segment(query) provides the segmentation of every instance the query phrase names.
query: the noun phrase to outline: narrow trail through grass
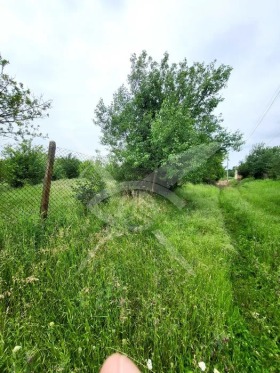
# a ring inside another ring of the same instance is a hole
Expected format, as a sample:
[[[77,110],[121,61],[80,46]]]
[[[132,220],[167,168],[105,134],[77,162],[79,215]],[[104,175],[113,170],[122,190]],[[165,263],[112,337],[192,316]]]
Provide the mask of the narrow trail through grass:
[[[220,191],[220,205],[224,215],[226,227],[232,239],[236,252],[232,265],[232,280],[234,295],[234,300],[246,322],[248,344],[253,348],[252,365],[256,371],[273,372],[278,372],[280,364],[280,351],[279,347],[280,327],[279,297],[280,293],[280,259],[279,255],[280,239],[280,220],[279,209],[277,214],[277,207],[280,201],[279,182],[266,181],[262,182],[257,181],[241,185],[239,188],[228,188]]]

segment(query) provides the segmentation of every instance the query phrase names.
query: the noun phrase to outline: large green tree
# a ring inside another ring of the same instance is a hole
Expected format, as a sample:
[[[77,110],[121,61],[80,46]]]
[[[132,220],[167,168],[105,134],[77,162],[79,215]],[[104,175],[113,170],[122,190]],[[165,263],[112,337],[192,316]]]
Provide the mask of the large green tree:
[[[213,164],[220,166],[229,148],[237,149],[241,144],[241,136],[239,132],[231,133],[222,127],[222,118],[214,112],[223,99],[220,92],[225,87],[230,75],[231,67],[223,65],[217,67],[215,61],[209,64],[197,63],[189,66],[186,59],[177,64],[169,62],[169,56],[166,52],[161,61],[157,62],[144,51],[138,56],[134,53],[131,58],[131,70],[128,76],[128,86],[122,85],[113,96],[111,104],[105,105],[104,100],[100,100],[95,110],[94,123],[100,126],[103,134],[102,143],[110,147],[113,157],[123,179],[130,179],[141,178],[150,172],[166,164],[174,159],[175,165],[179,155],[191,148],[203,144],[215,143],[220,144],[207,160],[209,169],[211,159]],[[207,176],[207,167],[201,168],[199,182]],[[220,173],[221,167],[217,167]]]
[[[17,82],[10,76],[3,71],[9,62],[0,55],[0,137],[7,137],[15,140],[26,137],[42,136],[37,125],[35,125],[31,122],[35,119],[40,118],[45,116],[47,111],[50,107],[51,103],[50,101],[44,101],[42,97],[34,97],[29,89],[25,88],[23,84]]]

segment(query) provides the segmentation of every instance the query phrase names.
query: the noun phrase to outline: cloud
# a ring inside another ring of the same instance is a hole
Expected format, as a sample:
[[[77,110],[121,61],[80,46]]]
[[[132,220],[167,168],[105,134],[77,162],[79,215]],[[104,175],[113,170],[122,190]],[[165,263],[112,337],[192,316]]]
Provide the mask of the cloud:
[[[104,0],[100,1],[84,0],[40,0],[6,1],[0,0],[1,9],[0,39],[2,56],[10,60],[9,72],[32,89],[35,94],[43,93],[45,98],[53,98],[53,108],[50,113],[50,118],[39,122],[43,131],[48,132],[51,138],[56,140],[59,146],[91,154],[95,148],[102,148],[99,142],[100,132],[92,123],[94,109],[101,96],[109,104],[113,93],[121,84],[125,83],[130,67],[129,59],[132,53],[140,53],[143,48],[156,59],[160,59],[165,51],[169,52],[172,61],[177,62],[186,57],[189,62],[198,61],[210,62],[215,59],[220,63],[230,64],[234,68],[227,88],[223,92],[225,99],[218,111],[223,113],[224,125],[232,131],[239,129],[248,137],[267,106],[280,83],[280,51],[278,47],[280,43],[278,16],[280,12],[280,4],[278,0],[272,0],[265,7],[262,2],[253,2],[249,0],[214,0],[210,2],[203,0],[190,1],[178,0],[173,3],[166,0]],[[276,101],[259,127],[250,139],[243,152],[231,154],[230,165],[236,165],[253,143],[267,141],[273,136],[274,145],[280,144],[280,139],[278,135],[280,109]]]

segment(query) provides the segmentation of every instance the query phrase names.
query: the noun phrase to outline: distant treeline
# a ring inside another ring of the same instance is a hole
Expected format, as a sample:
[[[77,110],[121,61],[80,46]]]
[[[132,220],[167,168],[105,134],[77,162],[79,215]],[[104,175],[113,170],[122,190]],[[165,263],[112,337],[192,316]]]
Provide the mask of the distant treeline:
[[[252,177],[256,179],[265,179],[263,178],[280,179],[280,146],[268,147],[263,144],[256,144],[252,149],[249,155],[245,159],[238,167],[238,172],[243,178]]]

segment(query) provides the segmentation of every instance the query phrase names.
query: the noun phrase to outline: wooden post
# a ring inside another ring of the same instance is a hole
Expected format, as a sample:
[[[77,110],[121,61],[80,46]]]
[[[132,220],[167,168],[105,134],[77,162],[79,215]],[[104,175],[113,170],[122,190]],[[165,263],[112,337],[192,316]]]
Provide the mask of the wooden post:
[[[48,157],[43,186],[42,197],[40,211],[40,215],[43,219],[47,218],[49,202],[49,198],[51,185],[51,181],[55,156],[56,144],[54,141],[50,141],[49,146],[48,153]]]

